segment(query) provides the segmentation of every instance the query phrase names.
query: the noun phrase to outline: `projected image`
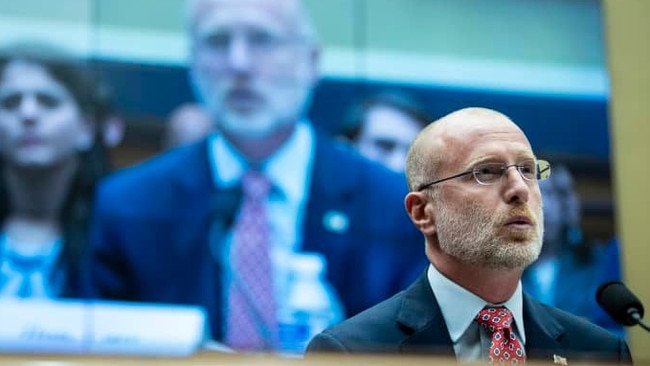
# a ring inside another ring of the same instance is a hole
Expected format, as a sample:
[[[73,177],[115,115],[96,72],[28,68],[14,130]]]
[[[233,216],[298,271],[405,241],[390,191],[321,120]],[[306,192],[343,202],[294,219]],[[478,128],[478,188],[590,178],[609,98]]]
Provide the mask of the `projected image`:
[[[0,66],[0,133],[3,177],[0,294],[13,307],[16,299],[56,300],[46,309],[96,314],[97,322],[69,335],[83,343],[89,329],[104,343],[88,347],[61,347],[62,352],[151,353],[177,338],[186,348],[174,350],[183,355],[205,344],[222,351],[302,354],[309,340],[324,328],[355,315],[406,288],[428,269],[423,237],[404,210],[404,164],[409,145],[425,125],[459,108],[476,106],[498,110],[511,118],[527,135],[538,158],[551,162],[553,178],[540,183],[544,201],[545,241],[540,259],[524,273],[523,289],[541,301],[574,313],[620,334],[624,333],[595,303],[594,294],[599,283],[620,278],[609,160],[608,89],[599,1],[543,3],[532,1],[481,3],[471,1],[277,0],[178,0],[139,5],[127,14],[117,10],[129,4],[126,0],[80,2],[79,8],[60,9],[44,0],[41,8],[0,5],[0,21],[7,37],[0,45],[41,42],[70,51],[78,70],[101,86],[84,86],[82,95],[42,64],[9,57]],[[29,134],[45,121],[25,115],[32,108],[59,114],[65,103],[69,103],[69,119],[58,118],[60,131],[33,152],[32,165],[18,164],[19,154],[11,151],[13,130]],[[37,193],[55,179],[59,196],[40,200],[15,189],[14,170],[27,175]],[[14,81],[15,62],[31,64],[38,87]],[[155,337],[153,322],[183,323],[184,332]],[[21,213],[22,208],[48,208],[47,220]],[[20,347],[51,351],[57,343],[41,349],[36,341]],[[0,350],[27,325],[20,323]],[[20,266],[38,257],[45,261],[32,267]],[[150,310],[160,316],[129,317]],[[55,324],[42,324],[43,329],[57,329]],[[52,89],[62,96],[49,99]],[[86,154],[94,158],[87,169]]]

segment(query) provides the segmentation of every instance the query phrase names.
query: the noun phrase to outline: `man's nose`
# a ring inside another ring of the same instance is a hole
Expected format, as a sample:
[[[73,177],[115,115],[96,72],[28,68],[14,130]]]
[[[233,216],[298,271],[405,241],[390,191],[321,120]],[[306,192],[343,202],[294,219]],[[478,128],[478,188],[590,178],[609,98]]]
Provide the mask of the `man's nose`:
[[[229,46],[228,53],[228,62],[231,69],[240,72],[245,72],[249,70],[252,65],[253,60],[252,57],[252,49],[250,43],[243,37],[235,37]]]
[[[527,182],[519,170],[516,166],[511,166],[505,169],[507,170],[503,173],[505,177],[501,177],[506,181],[506,189],[505,193],[507,202],[511,202],[515,201],[526,202],[528,201],[530,192],[530,188]]]

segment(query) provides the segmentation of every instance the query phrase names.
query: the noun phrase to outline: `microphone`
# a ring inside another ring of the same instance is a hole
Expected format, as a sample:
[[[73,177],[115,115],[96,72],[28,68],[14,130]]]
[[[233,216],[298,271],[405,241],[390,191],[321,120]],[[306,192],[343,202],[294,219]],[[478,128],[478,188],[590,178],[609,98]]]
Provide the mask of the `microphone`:
[[[219,222],[226,228],[230,228],[233,222],[242,200],[243,194],[241,186],[237,185],[232,187],[217,190],[211,197],[211,219]]]
[[[643,322],[644,308],[640,301],[622,282],[614,281],[601,284],[596,292],[596,299],[598,303],[614,320],[623,325],[628,326],[639,325],[647,331],[650,331],[650,327]]]
[[[229,188],[217,190],[211,198],[211,208],[209,216],[210,226],[208,239],[211,253],[216,262],[221,266],[225,265],[222,253],[222,245],[223,241],[233,224],[241,203],[243,196],[242,188],[239,185]]]

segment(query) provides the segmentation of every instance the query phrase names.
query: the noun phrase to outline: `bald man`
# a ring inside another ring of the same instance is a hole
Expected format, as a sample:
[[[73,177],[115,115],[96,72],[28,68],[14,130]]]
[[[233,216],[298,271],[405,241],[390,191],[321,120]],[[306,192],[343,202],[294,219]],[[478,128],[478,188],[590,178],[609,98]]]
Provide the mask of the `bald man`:
[[[540,303],[522,292],[520,279],[525,268],[536,260],[542,247],[543,225],[542,201],[538,181],[550,175],[550,163],[536,158],[526,137],[519,127],[503,114],[485,108],[467,108],[452,113],[429,125],[414,139],[407,156],[406,174],[410,191],[404,199],[406,209],[413,223],[425,237],[425,253],[430,263],[427,269],[407,290],[316,336],[309,345],[308,352],[348,352],[429,353],[450,356],[462,361],[489,360],[493,362],[517,363],[529,359],[547,360],[567,364],[568,360],[632,363],[627,343],[603,329],[575,316]]]

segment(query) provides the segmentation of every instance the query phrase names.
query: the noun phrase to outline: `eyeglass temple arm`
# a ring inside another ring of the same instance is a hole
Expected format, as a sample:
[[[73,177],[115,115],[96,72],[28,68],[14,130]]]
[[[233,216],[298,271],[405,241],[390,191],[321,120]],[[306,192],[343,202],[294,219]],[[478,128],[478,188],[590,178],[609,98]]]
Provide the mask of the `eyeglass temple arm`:
[[[543,173],[549,170],[550,169],[550,165],[547,165],[543,170],[539,170],[537,174],[537,178],[538,180],[541,179],[542,175],[542,173]]]

